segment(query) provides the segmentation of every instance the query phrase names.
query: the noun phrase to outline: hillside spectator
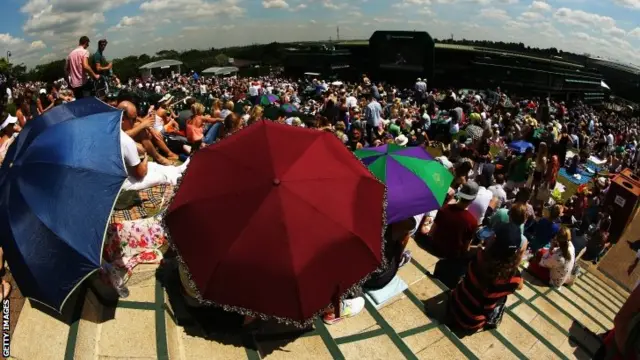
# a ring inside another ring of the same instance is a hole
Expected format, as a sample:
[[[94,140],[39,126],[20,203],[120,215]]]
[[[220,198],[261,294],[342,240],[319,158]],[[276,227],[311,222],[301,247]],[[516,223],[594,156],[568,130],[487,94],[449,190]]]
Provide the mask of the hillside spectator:
[[[91,67],[89,63],[89,53],[87,49],[90,42],[88,37],[82,36],[79,41],[79,46],[68,55],[65,66],[65,72],[72,90],[76,99],[80,99],[89,95],[89,90],[87,86],[87,78],[86,74],[90,75],[93,79],[99,79],[100,75],[96,74]]]

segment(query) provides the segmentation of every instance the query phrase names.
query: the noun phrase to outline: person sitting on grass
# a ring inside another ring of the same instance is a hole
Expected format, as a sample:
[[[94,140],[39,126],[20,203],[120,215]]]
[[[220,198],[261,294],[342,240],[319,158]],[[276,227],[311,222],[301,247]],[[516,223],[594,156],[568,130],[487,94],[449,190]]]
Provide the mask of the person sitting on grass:
[[[144,118],[138,119],[138,115],[137,110],[134,104],[128,101],[123,101],[118,105],[118,109],[123,110],[122,129],[128,135],[144,147],[146,153],[152,157],[154,161],[162,165],[173,165],[174,162],[161,155],[155,147],[157,144],[164,152],[177,156],[170,151],[162,139],[159,140],[150,132],[155,123],[155,114],[151,114]]]
[[[570,285],[574,283],[574,278],[571,274],[574,267],[575,259],[575,250],[571,240],[571,233],[568,227],[562,227],[551,243],[549,250],[541,249],[529,264],[528,271],[541,280],[556,288],[560,288],[564,285]]]
[[[480,330],[493,324],[503,310],[508,295],[512,294],[523,287],[523,280],[518,268],[526,247],[526,243],[521,234],[520,226],[514,223],[506,223],[498,226],[495,231],[495,237],[489,241],[486,249],[477,252],[476,258],[470,263],[464,278],[452,292],[449,304],[450,314],[454,324],[459,329],[472,332]]]
[[[535,226],[535,234],[530,244],[530,248],[534,253],[550,244],[552,239],[554,238],[560,229],[560,219],[562,215],[562,205],[555,205],[549,209],[548,215],[540,219]]]

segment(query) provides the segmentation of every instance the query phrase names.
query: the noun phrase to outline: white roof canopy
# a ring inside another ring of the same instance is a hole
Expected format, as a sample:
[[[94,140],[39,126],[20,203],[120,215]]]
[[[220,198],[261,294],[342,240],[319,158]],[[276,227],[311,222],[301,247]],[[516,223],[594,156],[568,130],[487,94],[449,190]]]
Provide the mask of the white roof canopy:
[[[222,75],[226,75],[238,72],[240,70],[236,67],[211,67],[202,71],[203,74]]]
[[[167,60],[161,60],[149,63],[144,65],[139,68],[142,69],[147,69],[166,68],[172,66],[178,66],[184,64],[180,61],[176,60],[165,59]]]

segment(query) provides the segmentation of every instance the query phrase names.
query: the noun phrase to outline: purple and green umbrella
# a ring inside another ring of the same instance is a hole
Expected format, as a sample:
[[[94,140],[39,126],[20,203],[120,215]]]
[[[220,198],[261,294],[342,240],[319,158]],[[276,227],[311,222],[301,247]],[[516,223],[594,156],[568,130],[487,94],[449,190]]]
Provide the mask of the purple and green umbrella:
[[[271,94],[265,94],[267,95],[262,95],[260,99],[260,104],[265,106],[268,105],[275,103],[277,101],[279,101],[279,97],[275,95]]]
[[[427,151],[420,147],[403,147],[393,144],[379,147],[367,148],[355,151],[355,155],[366,165],[373,174],[387,186],[388,191],[387,222],[391,224],[419,214],[425,213],[440,208],[444,201],[454,176],[441,164],[432,157]]]
[[[286,113],[292,113],[296,111],[297,111],[296,107],[291,104],[283,104],[281,107],[282,110]]]

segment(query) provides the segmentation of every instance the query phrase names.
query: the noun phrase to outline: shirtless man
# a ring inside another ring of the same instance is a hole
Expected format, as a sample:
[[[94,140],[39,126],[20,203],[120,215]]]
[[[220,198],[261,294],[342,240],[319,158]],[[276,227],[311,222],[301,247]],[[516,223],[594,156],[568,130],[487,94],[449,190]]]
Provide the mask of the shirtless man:
[[[173,165],[173,160],[178,158],[177,155],[170,151],[162,138],[159,139],[151,132],[155,122],[155,114],[150,114],[144,118],[138,119],[137,109],[130,101],[123,101],[118,106],[119,109],[124,110],[122,125],[122,130],[139,144],[141,144],[145,151],[158,163],[162,165]],[[170,159],[166,158],[157,151],[154,144],[170,157]]]

